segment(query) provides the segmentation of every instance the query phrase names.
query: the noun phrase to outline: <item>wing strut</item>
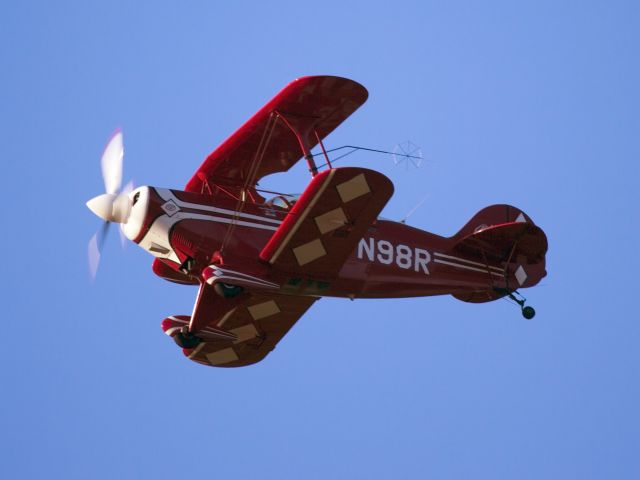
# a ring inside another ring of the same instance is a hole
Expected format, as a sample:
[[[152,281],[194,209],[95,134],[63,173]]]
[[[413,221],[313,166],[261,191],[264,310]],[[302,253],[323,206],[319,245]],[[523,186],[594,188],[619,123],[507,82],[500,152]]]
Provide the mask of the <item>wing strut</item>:
[[[310,128],[309,130],[302,132],[297,131],[293,126],[281,112],[276,112],[279,118],[281,118],[285,124],[297,138],[304,157],[309,167],[312,177],[318,174],[318,170],[314,160],[314,156],[311,154],[310,147],[311,143],[308,138]],[[312,128],[317,139],[321,140],[315,128]],[[321,148],[324,152],[324,147]]]
[[[187,330],[191,334],[197,334],[205,330],[209,332],[213,332],[221,338],[231,339],[235,339],[235,336],[216,326],[211,324],[217,317],[223,315],[237,307],[243,300],[242,296],[228,299],[224,299],[217,294],[212,286],[203,281],[200,286],[197,297]]]
[[[266,150],[269,145],[273,132],[279,117],[278,115],[270,114],[258,147],[254,155],[253,161],[250,166],[248,175],[245,180],[235,207],[233,220],[229,225],[227,229],[220,248],[220,252],[224,252],[227,244],[235,228],[237,220],[240,214],[244,209],[246,202],[247,191],[250,193],[250,187],[256,183],[256,176],[265,154]]]

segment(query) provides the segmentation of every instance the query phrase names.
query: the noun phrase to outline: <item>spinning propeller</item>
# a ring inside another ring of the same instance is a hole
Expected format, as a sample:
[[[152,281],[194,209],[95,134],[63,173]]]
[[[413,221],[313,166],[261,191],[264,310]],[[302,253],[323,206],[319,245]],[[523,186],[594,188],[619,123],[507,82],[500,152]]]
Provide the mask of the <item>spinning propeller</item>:
[[[131,181],[120,191],[122,181],[123,161],[124,150],[123,145],[123,138],[121,130],[117,130],[112,136],[104,150],[101,161],[102,174],[106,193],[96,196],[86,203],[87,207],[96,215],[105,221],[102,228],[94,234],[89,243],[88,249],[89,265],[91,277],[95,278],[100,260],[101,254],[110,226],[112,222],[126,223],[130,214],[132,203],[128,195],[134,189]]]

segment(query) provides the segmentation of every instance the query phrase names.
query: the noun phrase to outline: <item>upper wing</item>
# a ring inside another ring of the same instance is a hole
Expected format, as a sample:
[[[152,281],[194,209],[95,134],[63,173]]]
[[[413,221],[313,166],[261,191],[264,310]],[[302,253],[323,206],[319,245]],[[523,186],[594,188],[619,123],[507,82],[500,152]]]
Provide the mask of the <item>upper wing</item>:
[[[393,184],[389,179],[379,172],[362,168],[347,167],[326,170],[315,176],[283,222],[264,248],[260,254],[260,258],[282,271],[304,275],[331,278],[338,274],[344,263],[352,252],[368,228],[375,220],[393,193]]]
[[[309,150],[318,144],[318,138],[324,138],[366,101],[368,94],[363,86],[349,79],[331,76],[310,76],[296,79],[288,85],[207,157],[186,186],[186,191],[201,192],[206,182],[254,185],[261,178],[272,173],[288,171],[303,155],[298,139],[289,126],[304,136]]]
[[[235,367],[250,365],[264,359],[295,323],[318,298],[312,297],[294,296],[275,294],[250,293],[245,296],[241,302],[229,311],[222,309],[210,309],[209,327],[204,327],[198,334],[205,340],[193,349],[183,349],[185,356],[194,361],[208,366]],[[164,320],[161,327],[170,337],[191,321],[189,316],[174,316]],[[235,336],[235,339],[216,338],[221,329]],[[221,304],[228,300],[218,297]],[[209,335],[209,330],[213,330],[213,334]]]

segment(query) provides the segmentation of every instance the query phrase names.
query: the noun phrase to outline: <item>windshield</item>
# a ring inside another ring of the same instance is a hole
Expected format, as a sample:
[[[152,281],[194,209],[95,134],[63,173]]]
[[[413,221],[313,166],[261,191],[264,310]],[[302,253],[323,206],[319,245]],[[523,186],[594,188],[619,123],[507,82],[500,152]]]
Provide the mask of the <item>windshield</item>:
[[[277,207],[286,210],[290,210],[300,197],[300,194],[282,194],[284,195],[279,195],[270,199],[265,204],[272,207]]]

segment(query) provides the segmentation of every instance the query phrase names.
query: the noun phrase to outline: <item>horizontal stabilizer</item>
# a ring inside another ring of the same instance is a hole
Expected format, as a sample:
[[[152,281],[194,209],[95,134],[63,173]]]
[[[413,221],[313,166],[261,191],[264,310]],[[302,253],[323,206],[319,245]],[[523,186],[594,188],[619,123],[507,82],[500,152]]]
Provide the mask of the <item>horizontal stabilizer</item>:
[[[510,263],[517,261],[521,263],[534,264],[544,261],[544,256],[547,250],[547,240],[545,234],[539,227],[527,222],[511,222],[482,228],[460,240],[454,247],[455,252],[464,255],[480,255],[490,261],[496,261]]]
[[[505,204],[496,204],[484,208],[475,214],[467,223],[453,238],[456,239],[461,239],[475,232],[490,226],[500,225],[508,223],[524,223],[535,224],[529,216],[517,207]]]

